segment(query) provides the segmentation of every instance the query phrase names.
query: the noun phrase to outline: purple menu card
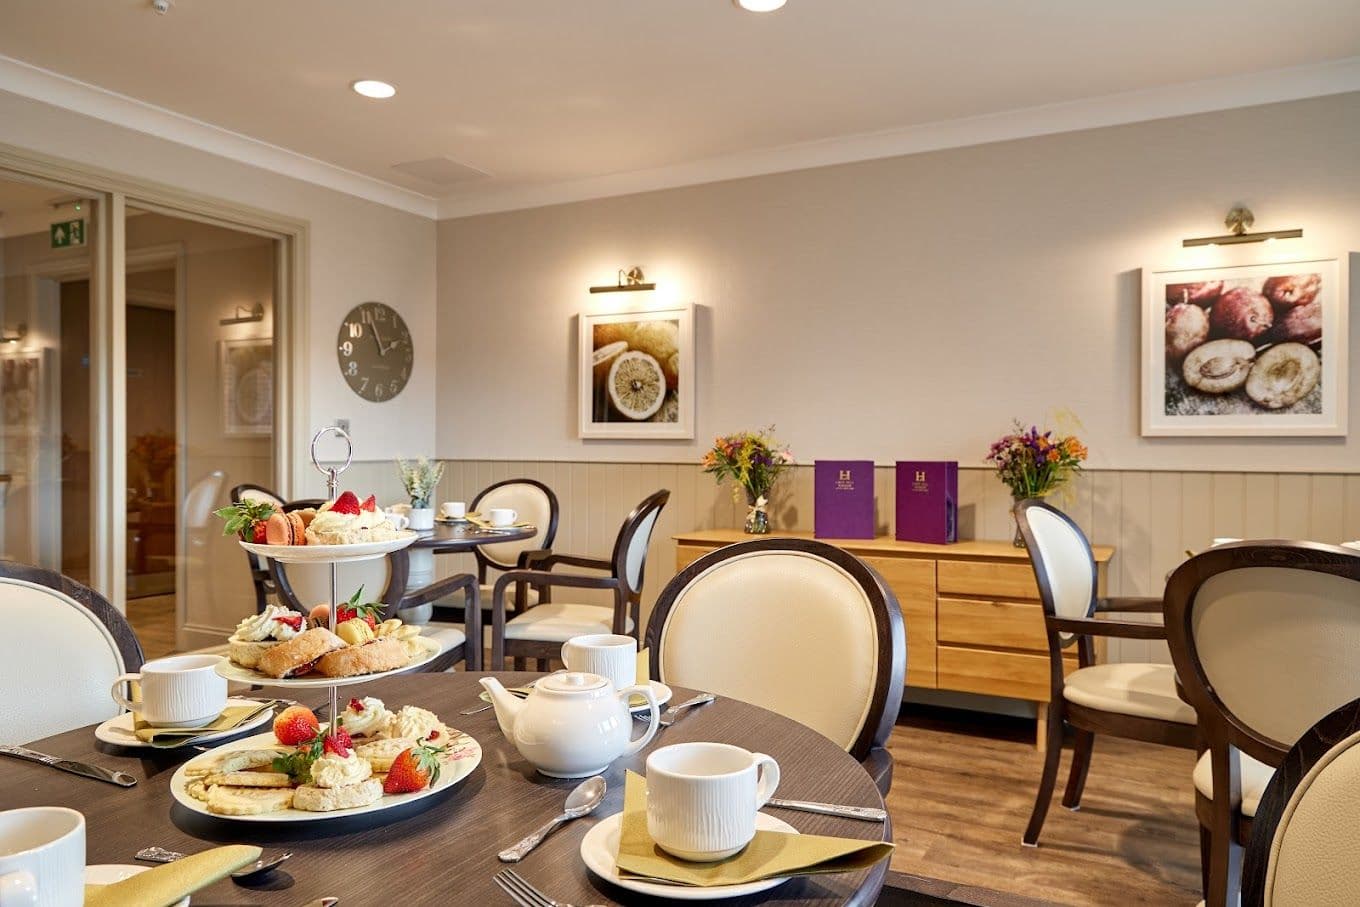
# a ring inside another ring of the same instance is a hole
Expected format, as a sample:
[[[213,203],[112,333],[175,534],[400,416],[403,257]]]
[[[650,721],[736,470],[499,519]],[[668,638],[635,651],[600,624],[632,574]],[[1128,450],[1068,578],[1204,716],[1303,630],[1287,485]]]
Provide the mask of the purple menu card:
[[[898,461],[896,465],[896,540],[943,544],[957,542],[958,465],[956,461]]]
[[[816,460],[815,467],[814,523],[816,538],[853,539],[871,539],[875,536],[874,515],[874,463],[868,460],[834,461]]]

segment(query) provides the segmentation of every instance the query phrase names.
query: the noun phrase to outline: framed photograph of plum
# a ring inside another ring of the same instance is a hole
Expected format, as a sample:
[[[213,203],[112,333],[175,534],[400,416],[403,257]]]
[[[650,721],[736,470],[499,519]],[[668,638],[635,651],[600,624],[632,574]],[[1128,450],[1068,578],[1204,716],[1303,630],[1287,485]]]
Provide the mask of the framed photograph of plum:
[[[693,305],[667,309],[603,314],[579,315],[579,433],[582,438],[643,439],[688,439],[694,437],[694,350]]]
[[[1345,436],[1347,407],[1347,293],[1345,268],[1337,258],[1186,270],[1144,271],[1142,434],[1148,436]]]

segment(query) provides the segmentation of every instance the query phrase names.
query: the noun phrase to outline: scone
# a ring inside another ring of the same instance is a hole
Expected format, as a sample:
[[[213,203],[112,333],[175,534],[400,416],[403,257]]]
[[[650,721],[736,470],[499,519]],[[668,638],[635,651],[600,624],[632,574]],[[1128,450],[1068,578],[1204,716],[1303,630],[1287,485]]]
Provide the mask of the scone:
[[[228,658],[234,663],[250,669],[256,668],[265,653],[280,643],[294,638],[302,632],[305,619],[301,614],[277,605],[268,605],[261,613],[251,615],[241,620],[229,640]]]
[[[381,799],[383,794],[382,782],[372,777],[362,782],[333,788],[322,788],[312,785],[302,785],[293,792],[292,807],[299,810],[321,812],[355,808],[369,805]]]
[[[317,661],[330,652],[346,648],[345,642],[326,628],[313,628],[302,633],[292,639],[273,647],[260,658],[257,670],[271,677],[280,679],[307,673]]]
[[[359,646],[351,646],[327,653],[318,659],[315,666],[318,673],[330,677],[347,677],[380,672],[404,667],[410,661],[406,647],[399,639],[386,638],[374,640]]]
[[[373,772],[378,773],[385,773],[390,769],[395,759],[400,753],[417,745],[417,740],[413,738],[385,738],[356,745],[355,751],[358,756],[368,762]]]
[[[261,814],[287,809],[294,799],[294,791],[290,788],[242,788],[222,786],[213,786],[208,789],[207,800],[207,811],[220,815],[241,816]]]

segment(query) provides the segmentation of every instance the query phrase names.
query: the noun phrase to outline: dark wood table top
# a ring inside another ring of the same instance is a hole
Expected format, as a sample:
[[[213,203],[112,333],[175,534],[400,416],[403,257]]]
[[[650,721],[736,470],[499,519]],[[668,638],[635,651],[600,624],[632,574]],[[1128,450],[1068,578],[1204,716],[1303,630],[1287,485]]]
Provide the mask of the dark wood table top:
[[[412,543],[411,548],[431,549],[436,553],[460,553],[469,551],[481,545],[520,541],[534,537],[539,530],[534,527],[526,527],[512,530],[492,531],[481,529],[470,523],[449,523],[436,520],[433,530],[417,530],[418,538]]]
[[[132,863],[137,850],[153,845],[189,853],[217,843],[251,843],[295,853],[285,866],[248,888],[225,880],[193,896],[194,905],[273,905],[295,907],[322,896],[340,897],[340,907],[383,905],[498,905],[511,903],[491,879],[502,867],[495,854],[559,812],[566,795],[578,782],[540,776],[501,735],[491,709],[466,717],[458,712],[478,703],[480,673],[392,676],[350,689],[381,698],[392,708],[413,703],[434,710],[446,723],[472,735],[483,748],[483,761],[473,773],[446,793],[417,802],[398,817],[386,812],[380,825],[370,817],[282,826],[251,825],[206,817],[178,806],[169,793],[169,779],[184,756],[161,752],[149,757],[97,742],[90,727],[33,742],[33,749],[129,772],[139,779],[136,787],[124,789],[17,760],[0,760],[0,808],[61,804],[81,811],[87,819],[87,863]],[[782,716],[736,700],[720,699],[665,728],[642,754],[615,762],[606,773],[609,794],[594,815],[565,825],[515,868],[554,899],[571,904],[663,905],[676,903],[632,894],[591,875],[579,857],[580,841],[592,823],[621,811],[625,768],[644,773],[645,755],[657,746],[693,740],[725,741],[772,755],[782,767],[779,796],[883,808],[883,801],[871,779],[855,760],[826,738]],[[796,878],[762,895],[722,901],[723,905],[866,905],[875,903],[888,867],[886,861],[858,873]],[[770,810],[802,832],[891,842],[890,826],[782,810]],[[291,695],[319,705],[326,691],[305,689]],[[507,685],[524,683],[534,674],[498,674]],[[675,689],[676,702],[691,692]]]

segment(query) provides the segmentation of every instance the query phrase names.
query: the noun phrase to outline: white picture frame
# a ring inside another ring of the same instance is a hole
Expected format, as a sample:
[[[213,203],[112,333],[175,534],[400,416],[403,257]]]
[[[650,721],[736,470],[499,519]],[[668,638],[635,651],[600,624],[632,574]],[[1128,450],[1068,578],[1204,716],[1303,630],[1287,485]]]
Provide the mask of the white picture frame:
[[[274,401],[273,338],[243,338],[218,341],[220,378],[222,432],[225,437],[267,437],[273,434]]]
[[[583,313],[579,315],[578,370],[578,407],[579,437],[587,439],[692,439],[694,435],[694,305],[604,313]],[[608,383],[611,375],[618,376],[617,369],[637,371],[638,395],[636,401],[616,390],[611,395]],[[647,390],[653,386],[653,376],[665,383],[659,403]],[[633,412],[650,414],[638,419],[630,416],[623,407],[637,401]]]
[[[1336,257],[1184,269],[1143,269],[1141,435],[1151,437],[1275,437],[1344,436],[1347,431],[1348,319],[1349,293],[1344,259]],[[1306,375],[1319,365],[1314,389],[1294,403],[1275,408],[1284,397],[1260,393],[1269,374],[1252,372],[1258,362],[1263,368],[1279,358],[1263,359],[1271,347],[1297,342],[1317,355],[1316,362],[1292,348]],[[1314,276],[1320,281],[1310,301],[1301,305],[1277,304],[1271,300],[1288,298],[1288,287],[1279,288],[1270,281]],[[1186,380],[1187,361],[1191,376],[1206,386],[1231,386],[1245,367],[1248,382],[1230,390],[1206,394]],[[1214,347],[1213,352],[1243,350],[1242,341],[1251,344],[1252,356],[1216,357],[1199,347],[1216,340],[1239,341]],[[1205,381],[1204,375],[1215,379],[1209,359],[1224,363],[1222,381]],[[1233,307],[1215,311],[1231,292]],[[1301,330],[1305,325],[1321,323],[1318,332]],[[1202,310],[1172,312],[1178,305]],[[1268,320],[1269,326],[1254,336],[1248,336]],[[1168,356],[1168,336],[1174,339]],[[1208,337],[1200,339],[1207,323]]]

